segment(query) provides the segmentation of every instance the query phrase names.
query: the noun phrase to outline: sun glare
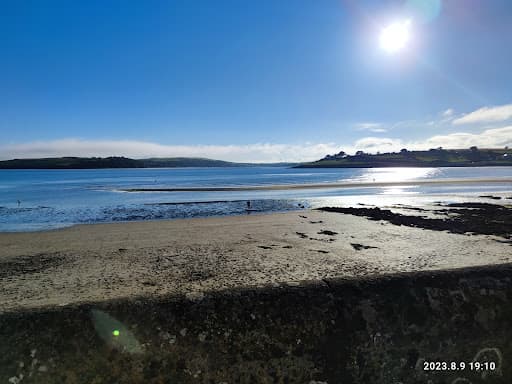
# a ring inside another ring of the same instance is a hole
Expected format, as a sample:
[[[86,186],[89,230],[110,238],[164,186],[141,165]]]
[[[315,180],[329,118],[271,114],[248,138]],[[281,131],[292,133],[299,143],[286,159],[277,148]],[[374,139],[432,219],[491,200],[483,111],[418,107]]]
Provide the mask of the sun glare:
[[[404,49],[407,45],[410,39],[410,28],[411,20],[403,20],[405,21],[397,22],[393,23],[382,29],[379,38],[380,47],[385,51],[389,53],[395,53],[400,51]]]

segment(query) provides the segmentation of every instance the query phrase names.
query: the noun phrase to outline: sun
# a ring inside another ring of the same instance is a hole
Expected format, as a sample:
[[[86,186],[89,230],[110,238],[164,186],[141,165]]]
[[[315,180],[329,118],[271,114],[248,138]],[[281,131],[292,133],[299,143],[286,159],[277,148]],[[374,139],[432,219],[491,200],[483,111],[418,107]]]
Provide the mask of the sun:
[[[389,53],[396,53],[404,49],[407,45],[410,39],[410,29],[411,21],[409,19],[398,22],[395,22],[389,25],[382,29],[379,38],[380,47],[385,51]]]

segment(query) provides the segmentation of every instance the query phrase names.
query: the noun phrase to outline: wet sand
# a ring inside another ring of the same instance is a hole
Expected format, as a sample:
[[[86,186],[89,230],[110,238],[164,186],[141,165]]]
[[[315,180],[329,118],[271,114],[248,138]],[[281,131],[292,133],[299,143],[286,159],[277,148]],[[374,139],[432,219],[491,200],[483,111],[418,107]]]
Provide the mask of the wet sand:
[[[390,221],[344,213],[307,211],[287,213],[163,221],[83,225],[48,232],[0,234],[0,311],[35,308],[145,296],[176,295],[196,299],[208,292],[234,288],[289,284],[296,285],[303,281],[319,280],[337,277],[361,277],[400,272],[424,271],[512,262],[512,248],[502,237],[490,234],[465,234],[394,224]]]
[[[416,180],[393,182],[382,182],[378,181],[366,182],[352,181],[348,182],[330,183],[299,184],[267,185],[241,186],[205,187],[195,187],[143,188],[135,188],[121,189],[121,191],[128,192],[200,192],[239,191],[280,190],[311,189],[340,188],[356,188],[379,187],[405,186],[410,185],[454,185],[483,184],[487,183],[494,184],[508,184],[512,183],[512,178],[506,177],[500,178],[476,178],[444,179],[436,179]]]

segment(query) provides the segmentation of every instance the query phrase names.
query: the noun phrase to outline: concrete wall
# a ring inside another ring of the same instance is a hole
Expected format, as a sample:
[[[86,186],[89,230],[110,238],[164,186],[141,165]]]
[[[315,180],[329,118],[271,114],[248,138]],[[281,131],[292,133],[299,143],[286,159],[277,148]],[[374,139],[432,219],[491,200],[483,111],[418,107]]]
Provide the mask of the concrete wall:
[[[141,299],[0,314],[0,383],[330,383],[512,383],[512,265],[496,267],[389,276],[365,280],[329,280],[301,285],[221,292],[202,297],[190,298]],[[473,359],[496,362],[495,371],[423,372],[423,360],[464,361],[468,365]]]

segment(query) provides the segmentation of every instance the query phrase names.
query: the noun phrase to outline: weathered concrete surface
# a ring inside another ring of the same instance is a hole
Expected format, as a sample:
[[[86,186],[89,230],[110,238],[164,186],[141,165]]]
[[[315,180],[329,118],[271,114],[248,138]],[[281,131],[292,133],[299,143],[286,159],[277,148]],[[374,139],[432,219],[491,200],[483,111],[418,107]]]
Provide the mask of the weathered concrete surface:
[[[328,280],[299,285],[224,291],[201,297],[128,300],[2,313],[0,317],[0,383],[319,383],[512,383],[512,264],[498,266],[384,276],[355,280]],[[468,369],[458,372],[423,372],[423,360],[469,362],[475,359],[496,362],[495,372],[476,372]]]

